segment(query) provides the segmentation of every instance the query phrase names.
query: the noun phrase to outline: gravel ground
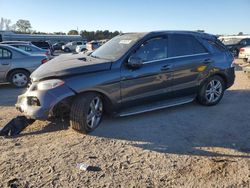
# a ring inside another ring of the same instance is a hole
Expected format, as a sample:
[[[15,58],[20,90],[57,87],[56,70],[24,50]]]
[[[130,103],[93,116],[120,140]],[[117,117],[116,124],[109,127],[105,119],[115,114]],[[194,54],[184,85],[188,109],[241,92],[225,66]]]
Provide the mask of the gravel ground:
[[[205,107],[194,103],[124,118],[106,118],[98,129],[89,135],[82,135],[68,128],[65,123],[54,123],[37,121],[17,137],[7,138],[0,138],[0,187],[16,186],[21,187],[250,187],[250,80],[240,71],[236,71],[236,83],[227,92],[219,105],[211,107]],[[0,127],[18,114],[13,106],[17,95],[24,91],[18,89],[14,89],[7,85],[0,85]],[[76,163],[87,163],[100,171],[82,171],[76,168]]]

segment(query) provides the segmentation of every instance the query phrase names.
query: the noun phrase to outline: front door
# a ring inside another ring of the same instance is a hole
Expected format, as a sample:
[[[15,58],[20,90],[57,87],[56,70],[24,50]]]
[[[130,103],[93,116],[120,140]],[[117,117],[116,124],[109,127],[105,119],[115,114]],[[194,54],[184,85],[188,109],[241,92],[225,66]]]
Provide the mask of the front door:
[[[142,67],[135,69],[126,66],[127,61],[122,68],[121,73],[121,91],[122,101],[123,107],[127,107],[144,104],[159,100],[168,96],[171,95],[171,83],[172,75],[171,64],[169,64],[167,59],[168,55],[168,41],[166,36],[161,36],[148,40],[141,45],[131,56],[135,57],[143,61]]]

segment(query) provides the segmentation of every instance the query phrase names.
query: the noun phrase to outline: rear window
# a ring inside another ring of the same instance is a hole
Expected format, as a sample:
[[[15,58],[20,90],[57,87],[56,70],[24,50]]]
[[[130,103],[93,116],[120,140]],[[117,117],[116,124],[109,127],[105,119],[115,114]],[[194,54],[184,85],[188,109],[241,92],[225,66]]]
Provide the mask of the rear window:
[[[169,55],[169,57],[183,56],[188,55],[192,55],[204,53],[207,53],[207,51],[203,46],[197,39],[190,35],[175,34],[170,36]]]
[[[32,42],[32,44],[34,44],[36,46],[43,48],[49,48],[50,47],[48,43],[46,42]]]
[[[218,40],[216,41],[209,40],[205,39],[208,43],[208,47],[210,48],[210,52],[212,49],[212,51],[219,52],[223,52],[227,50],[227,48],[219,41]]]
[[[11,59],[11,52],[8,50],[1,48],[0,49],[0,59]]]

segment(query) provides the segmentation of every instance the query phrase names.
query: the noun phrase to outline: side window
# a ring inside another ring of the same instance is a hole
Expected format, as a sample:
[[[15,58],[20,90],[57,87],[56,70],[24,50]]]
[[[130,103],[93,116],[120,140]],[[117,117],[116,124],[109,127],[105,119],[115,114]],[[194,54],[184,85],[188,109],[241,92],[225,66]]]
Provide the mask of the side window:
[[[168,51],[167,44],[167,39],[163,38],[156,38],[146,41],[142,46],[141,44],[140,48],[132,55],[139,58],[144,62],[152,61],[167,58],[167,49]]]
[[[82,45],[82,42],[77,42],[77,45]]]
[[[18,46],[14,46],[24,51],[26,51],[26,50],[25,46],[19,45],[21,46],[16,45]]]
[[[222,44],[221,44],[217,41],[207,40],[206,38],[207,43],[208,41],[208,46],[211,51],[212,48],[212,51],[218,52],[222,52],[227,50],[226,47],[222,46]]]
[[[1,48],[0,49],[0,59],[11,59],[11,52],[8,50]]]
[[[33,50],[29,47],[27,45],[25,48],[25,51],[30,52]]]
[[[240,43],[242,45],[246,45],[247,43],[247,41],[245,40],[241,40]]]
[[[183,56],[188,55],[193,55],[202,53],[206,53],[207,51],[199,41],[192,36],[190,35],[175,34],[170,36],[170,46],[169,53],[169,57]]]

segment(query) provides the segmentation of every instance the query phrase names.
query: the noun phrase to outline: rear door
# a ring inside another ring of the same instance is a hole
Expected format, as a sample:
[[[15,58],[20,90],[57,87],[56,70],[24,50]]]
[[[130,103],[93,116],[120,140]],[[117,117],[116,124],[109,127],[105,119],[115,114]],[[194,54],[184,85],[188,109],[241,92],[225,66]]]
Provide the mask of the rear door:
[[[11,61],[12,55],[11,51],[8,50],[4,48],[0,47],[0,81],[4,81],[6,79],[5,77],[7,73],[7,72],[11,66]]]
[[[198,89],[199,83],[203,73],[213,61],[212,57],[205,47],[200,43],[200,41],[193,36],[188,34],[170,34],[169,37],[169,59],[172,59],[173,67],[173,93],[175,97],[179,97],[191,95],[196,93]]]

